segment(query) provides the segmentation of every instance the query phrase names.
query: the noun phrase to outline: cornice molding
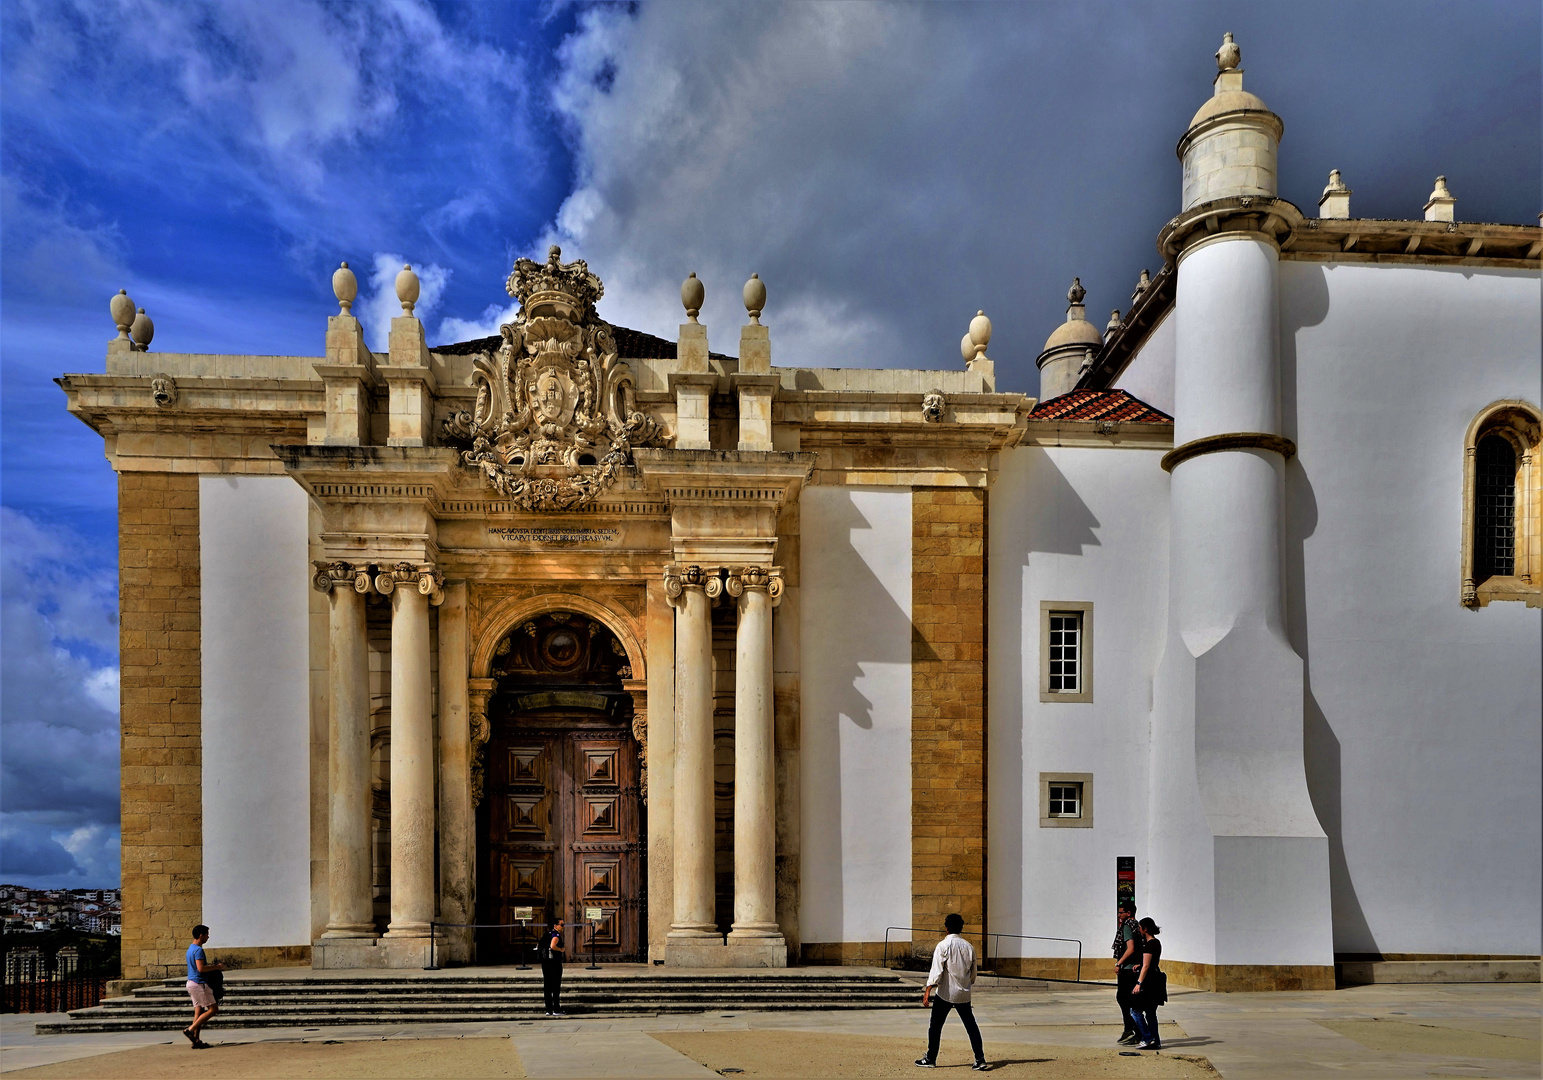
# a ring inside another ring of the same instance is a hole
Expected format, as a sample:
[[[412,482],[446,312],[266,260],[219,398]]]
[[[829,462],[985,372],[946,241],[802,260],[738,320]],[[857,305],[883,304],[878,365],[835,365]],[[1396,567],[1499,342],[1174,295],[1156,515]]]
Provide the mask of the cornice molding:
[[[1261,449],[1279,454],[1287,461],[1297,453],[1296,445],[1292,440],[1275,434],[1259,432],[1234,432],[1212,435],[1192,440],[1173,449],[1162,458],[1160,465],[1163,470],[1170,473],[1181,463],[1195,457],[1218,452],[1246,449]]]

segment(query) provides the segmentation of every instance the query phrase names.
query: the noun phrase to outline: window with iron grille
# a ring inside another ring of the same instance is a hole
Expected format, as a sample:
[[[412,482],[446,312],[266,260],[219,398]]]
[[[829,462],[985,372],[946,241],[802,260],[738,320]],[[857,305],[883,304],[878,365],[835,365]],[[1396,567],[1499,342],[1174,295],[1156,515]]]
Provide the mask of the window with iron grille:
[[[1481,580],[1493,576],[1509,576],[1514,573],[1516,530],[1516,454],[1510,443],[1500,435],[1489,435],[1479,441],[1476,452],[1473,557],[1474,579]]]
[[[1081,693],[1082,616],[1081,612],[1051,612],[1050,617],[1049,669],[1050,689],[1052,693]]]

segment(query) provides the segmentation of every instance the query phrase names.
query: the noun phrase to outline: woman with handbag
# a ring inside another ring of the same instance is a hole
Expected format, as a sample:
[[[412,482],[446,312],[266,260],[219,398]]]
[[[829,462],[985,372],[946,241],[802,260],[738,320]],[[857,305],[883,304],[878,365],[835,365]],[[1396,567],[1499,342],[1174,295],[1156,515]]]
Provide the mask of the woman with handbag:
[[[1130,1010],[1131,1017],[1140,1035],[1140,1049],[1161,1050],[1161,1045],[1156,1014],[1157,1008],[1167,1000],[1166,977],[1159,965],[1162,949],[1158,936],[1161,928],[1148,916],[1137,923],[1141,933],[1141,966],[1138,980],[1133,988],[1134,1002]]]

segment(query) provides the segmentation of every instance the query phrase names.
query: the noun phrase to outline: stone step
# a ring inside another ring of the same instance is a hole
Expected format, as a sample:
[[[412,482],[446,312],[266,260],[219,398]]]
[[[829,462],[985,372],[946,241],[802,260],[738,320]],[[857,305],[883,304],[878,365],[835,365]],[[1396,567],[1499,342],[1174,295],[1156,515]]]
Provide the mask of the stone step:
[[[1342,961],[1335,964],[1339,985],[1466,983],[1538,983],[1543,980],[1543,961],[1535,960],[1453,960],[1392,961]]]
[[[374,1012],[345,1013],[338,1010],[254,1012],[223,1009],[207,1030],[283,1027],[319,1027],[375,1024],[452,1023],[482,1023],[545,1019],[539,1004],[526,1007],[509,1006],[475,1011],[448,1009],[444,1011],[404,1010],[378,1010]],[[823,1010],[865,1010],[914,1006],[914,999],[903,1002],[838,1001],[813,1003],[780,1001],[745,1004],[735,1002],[635,1003],[570,1007],[566,1000],[563,1007],[572,1017],[628,1016],[729,1011],[792,1012],[817,1007]],[[136,1031],[179,1031],[188,1023],[187,1010],[140,1016],[103,1015],[84,1009],[66,1021],[36,1024],[37,1034],[67,1034]]]
[[[341,978],[227,978],[227,994],[213,1027],[239,1028],[511,1021],[542,1017],[541,974],[503,971],[495,974],[437,975],[422,974],[360,975]],[[797,975],[768,974],[636,975],[565,972],[563,994],[565,1009],[576,1016],[654,1015],[714,1011],[767,1011],[881,1009],[913,1007],[917,999],[916,983],[883,973]],[[67,1020],[36,1025],[40,1034],[87,1032],[180,1030],[187,1022],[189,1005],[183,981],[173,979],[73,1012]]]

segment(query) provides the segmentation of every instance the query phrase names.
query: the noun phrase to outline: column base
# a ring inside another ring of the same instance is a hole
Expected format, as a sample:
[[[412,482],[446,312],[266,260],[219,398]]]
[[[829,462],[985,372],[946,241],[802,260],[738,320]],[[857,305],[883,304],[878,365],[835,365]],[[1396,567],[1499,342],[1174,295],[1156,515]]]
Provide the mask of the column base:
[[[416,938],[389,940],[385,938],[319,939],[312,946],[312,970],[380,969],[422,969],[429,964],[429,940],[426,936]],[[436,949],[436,964],[443,964],[447,958]]]
[[[352,924],[329,924],[322,936],[322,941],[329,941],[343,939],[373,939],[379,936],[373,922]]]
[[[422,939],[426,939],[430,936],[431,928],[430,923],[413,921],[413,922],[390,923],[382,940]]]
[[[787,968],[787,948],[785,940],[781,935],[772,937],[741,938],[737,940],[731,936],[726,943],[709,939],[684,940],[673,938],[667,941],[665,952],[665,966],[687,968]]]

